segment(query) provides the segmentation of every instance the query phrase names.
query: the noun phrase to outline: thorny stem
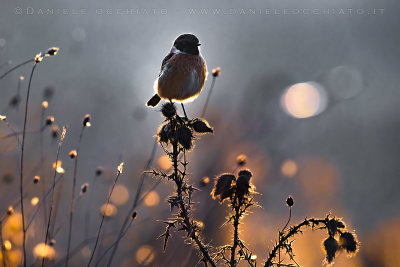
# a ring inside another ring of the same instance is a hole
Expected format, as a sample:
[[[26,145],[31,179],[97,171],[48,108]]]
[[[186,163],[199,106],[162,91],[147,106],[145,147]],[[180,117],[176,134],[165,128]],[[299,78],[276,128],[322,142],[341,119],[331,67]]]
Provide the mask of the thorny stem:
[[[69,259],[69,255],[71,243],[72,233],[73,215],[75,207],[75,194],[76,188],[77,172],[78,160],[80,151],[80,147],[84,130],[85,129],[85,125],[83,125],[80,133],[77,150],[77,154],[75,158],[74,165],[73,179],[72,192],[69,221],[69,231],[68,238],[67,253],[65,265],[67,267],[68,265]]]
[[[20,168],[20,194],[21,202],[20,200],[22,220],[23,240],[23,245],[24,263],[24,267],[26,267],[27,263],[26,256],[26,236],[25,221],[24,212],[23,191],[23,178],[24,156],[25,139],[26,129],[28,111],[31,83],[34,71],[37,65],[36,62],[32,69],[30,76],[27,93],[26,97],[24,121],[22,139],[21,149]],[[0,80],[3,76],[4,77],[7,73],[0,77]]]
[[[285,225],[279,233],[279,237],[282,234],[288,225],[291,219],[291,213],[292,215],[291,210],[292,212],[291,207],[290,205],[289,208],[289,216],[287,221]],[[281,263],[280,252],[280,248],[278,251],[278,260],[279,264]],[[293,258],[292,260],[294,260]]]
[[[230,266],[232,267],[236,266],[237,263],[235,259],[236,249],[238,245],[239,241],[238,231],[240,216],[240,206],[238,205],[236,205],[235,210],[234,222],[233,223],[234,228],[233,245],[231,249],[231,253]]]
[[[45,245],[47,245],[48,238],[49,234],[52,212],[54,204],[54,194],[56,182],[57,170],[57,166],[54,170],[53,181],[51,193],[51,198],[50,207],[47,224],[46,231],[45,241]],[[60,149],[65,136],[65,134],[66,128],[64,128],[62,133],[60,139],[57,150],[56,159],[55,164],[56,162],[56,167],[58,163]],[[45,257],[43,257],[41,266],[43,267],[45,263]]]
[[[110,199],[115,186],[122,171],[123,170],[118,170],[117,173],[117,175],[111,188],[106,204],[106,210],[103,212],[101,222],[98,231],[94,248],[93,249],[89,262],[87,266],[89,267],[90,266],[96,251],[102,228],[106,214],[107,209],[110,202]]]
[[[214,261],[211,257],[205,245],[201,241],[196,234],[196,230],[192,226],[186,206],[182,195],[183,191],[183,177],[181,178],[179,177],[178,162],[178,157],[180,152],[178,152],[178,141],[176,140],[172,143],[173,147],[172,158],[174,170],[174,180],[177,186],[177,192],[179,205],[183,219],[184,219],[183,223],[187,232],[190,237],[196,244],[200,250],[206,262],[210,263],[211,266],[216,267],[216,263]]]
[[[292,227],[288,230],[286,234],[282,234],[280,237],[278,242],[273,248],[270,252],[267,260],[264,265],[264,267],[269,267],[273,266],[273,260],[276,256],[277,253],[279,249],[283,248],[288,240],[292,237],[300,232],[301,228],[306,227],[304,226],[309,226],[313,227],[321,223],[326,225],[327,221],[328,223],[328,218],[320,219],[316,219],[312,218],[310,219],[305,219],[304,221],[297,225]]]

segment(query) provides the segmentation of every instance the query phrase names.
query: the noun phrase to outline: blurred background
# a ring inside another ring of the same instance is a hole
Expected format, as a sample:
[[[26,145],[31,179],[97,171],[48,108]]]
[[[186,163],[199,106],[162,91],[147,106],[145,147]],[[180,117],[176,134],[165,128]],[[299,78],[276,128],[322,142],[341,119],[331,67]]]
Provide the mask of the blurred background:
[[[157,109],[146,108],[145,103],[153,94],[153,83],[158,74],[162,60],[179,34],[192,32],[201,40],[201,50],[210,71],[219,66],[222,74],[217,78],[205,117],[215,129],[214,135],[201,137],[189,157],[190,181],[202,190],[195,194],[195,218],[204,224],[203,234],[205,242],[217,247],[231,241],[231,228],[222,225],[228,213],[227,205],[220,205],[209,197],[216,174],[237,170],[236,157],[241,154],[247,155],[246,167],[254,173],[254,183],[259,194],[255,199],[263,208],[255,208],[241,226],[241,235],[262,263],[288,217],[285,201],[289,194],[294,197],[293,224],[311,216],[322,217],[329,213],[344,218],[351,230],[355,229],[362,246],[359,254],[352,259],[340,254],[335,266],[400,266],[399,193],[400,184],[398,99],[400,42],[398,35],[400,20],[397,1],[336,0],[332,1],[219,1],[120,1],[98,0],[94,1],[6,0],[0,3],[0,74],[54,45],[61,49],[56,57],[46,58],[36,69],[32,83],[26,142],[25,170],[26,213],[29,220],[41,202],[43,193],[51,184],[57,144],[54,126],[69,125],[60,156],[62,164],[56,189],[57,217],[53,232],[55,244],[51,253],[43,250],[45,228],[45,203],[28,231],[28,257],[31,264],[45,252],[55,265],[59,264],[66,252],[73,169],[73,161],[68,157],[69,150],[76,149],[84,115],[91,114],[91,127],[86,129],[82,140],[78,169],[77,193],[82,184],[89,183],[89,192],[78,197],[73,227],[72,248],[78,248],[71,259],[71,266],[81,266],[89,257],[94,242],[84,242],[96,235],[100,219],[100,209],[105,202],[119,162],[124,161],[125,167],[111,200],[113,205],[106,213],[107,217],[96,259],[111,245],[132,204],[143,169],[151,153],[157,128],[163,120]],[[9,137],[11,126],[17,133],[23,128],[24,102],[32,63],[13,72],[0,81],[0,115],[6,115],[9,126],[0,121],[0,207],[3,236],[10,266],[17,266],[21,258],[21,224],[18,199],[20,149],[15,137]],[[166,198],[175,190],[170,183],[163,182],[155,188],[156,179],[146,175],[143,192],[151,191],[137,209],[137,218],[121,242],[112,266],[194,266],[198,260],[195,249],[183,243],[181,232],[174,233],[166,252],[162,251],[162,240],[156,238],[165,230],[162,221],[172,216]],[[325,234],[308,231],[296,239],[294,247],[298,262],[305,266],[321,266],[324,256],[320,246]],[[205,89],[196,101],[185,106],[189,117],[200,116],[212,81],[210,74]],[[158,148],[152,167],[167,171],[171,166]],[[39,131],[43,123],[42,116],[55,116],[54,124]],[[14,215],[6,216],[9,206],[14,206]],[[36,174],[42,178],[37,185],[32,182]],[[210,178],[208,184],[199,184],[205,176]],[[48,101],[48,108],[43,110],[42,101]],[[109,253],[99,265],[105,266]],[[96,176],[96,170],[101,166],[103,172]]]

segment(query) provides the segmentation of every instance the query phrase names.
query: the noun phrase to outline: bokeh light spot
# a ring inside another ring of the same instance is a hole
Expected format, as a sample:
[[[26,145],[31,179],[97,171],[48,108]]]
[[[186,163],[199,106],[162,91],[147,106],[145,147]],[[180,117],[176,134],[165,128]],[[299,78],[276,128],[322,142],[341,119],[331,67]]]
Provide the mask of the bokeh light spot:
[[[156,191],[152,191],[148,193],[144,200],[145,205],[148,206],[155,206],[159,204],[160,199],[159,195]]]
[[[111,202],[118,206],[120,206],[126,203],[129,199],[129,192],[127,188],[123,185],[116,185],[110,198]]]
[[[100,210],[102,215],[104,215],[106,217],[114,217],[117,213],[117,207],[110,203],[108,204],[104,204],[102,205]]]
[[[150,264],[154,259],[154,254],[153,249],[151,246],[145,245],[139,248],[136,253],[136,261],[141,265],[146,266]]]
[[[36,245],[33,250],[33,253],[35,257],[40,258],[53,259],[55,256],[55,252],[54,248],[50,246],[43,243],[40,243]]]
[[[283,175],[290,178],[296,175],[298,170],[298,168],[297,164],[294,160],[288,159],[284,161],[281,166],[281,171]]]
[[[162,170],[169,170],[172,166],[172,164],[169,157],[167,156],[169,155],[163,155],[158,158],[157,162],[159,166]]]
[[[286,90],[282,96],[281,101],[282,106],[285,112],[291,116],[297,118],[306,118],[318,115],[326,108],[327,102],[327,94],[322,86],[314,82],[308,82],[304,83],[298,83],[293,85],[286,89]]]

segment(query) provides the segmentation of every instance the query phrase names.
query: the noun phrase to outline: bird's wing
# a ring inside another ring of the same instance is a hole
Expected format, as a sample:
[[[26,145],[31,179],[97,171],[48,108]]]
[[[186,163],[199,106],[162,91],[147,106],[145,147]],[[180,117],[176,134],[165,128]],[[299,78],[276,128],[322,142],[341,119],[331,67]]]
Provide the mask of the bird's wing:
[[[160,77],[166,65],[167,64],[169,59],[175,55],[175,53],[171,53],[173,52],[170,53],[163,59],[162,64],[160,70],[159,77]]]

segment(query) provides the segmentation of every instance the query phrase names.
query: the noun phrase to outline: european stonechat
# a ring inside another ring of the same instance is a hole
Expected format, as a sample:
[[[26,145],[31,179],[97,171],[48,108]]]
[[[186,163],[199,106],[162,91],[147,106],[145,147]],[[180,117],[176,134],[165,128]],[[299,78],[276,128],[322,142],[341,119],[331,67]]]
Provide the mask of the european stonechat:
[[[200,44],[198,38],[192,34],[181,34],[175,41],[169,53],[162,62],[161,68],[158,79],[154,82],[154,89],[156,93],[146,104],[153,107],[159,103],[161,99],[165,99],[182,103],[192,101],[198,96],[202,89],[206,80],[207,72],[206,63],[200,54],[199,49]]]

